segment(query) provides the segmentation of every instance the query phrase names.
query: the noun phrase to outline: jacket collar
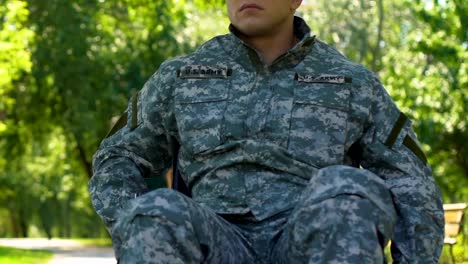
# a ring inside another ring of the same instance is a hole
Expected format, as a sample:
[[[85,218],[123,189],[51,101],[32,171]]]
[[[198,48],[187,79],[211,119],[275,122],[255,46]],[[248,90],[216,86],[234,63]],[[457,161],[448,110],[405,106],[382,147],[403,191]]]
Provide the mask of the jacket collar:
[[[315,35],[311,36],[311,31],[309,27],[303,19],[299,17],[294,17],[294,33],[299,40],[297,44],[287,52],[274,61],[273,64],[267,67],[263,63],[258,52],[243,41],[238,36],[238,31],[232,24],[229,26],[230,34],[225,38],[220,38],[221,45],[228,54],[240,64],[246,68],[258,71],[262,71],[266,70],[271,71],[275,71],[286,68],[291,68],[299,64],[310,51],[314,43]]]

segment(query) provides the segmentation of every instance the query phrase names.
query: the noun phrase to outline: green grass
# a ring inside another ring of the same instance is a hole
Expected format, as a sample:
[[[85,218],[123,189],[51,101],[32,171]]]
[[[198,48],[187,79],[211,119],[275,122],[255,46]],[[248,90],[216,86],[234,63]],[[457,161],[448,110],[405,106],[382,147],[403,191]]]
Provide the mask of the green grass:
[[[53,253],[49,251],[37,250],[29,250],[12,248],[4,247],[0,247],[0,263],[5,264],[39,264],[46,263],[53,257]]]
[[[459,243],[454,246],[453,251],[455,260],[457,264],[468,264],[468,254],[465,254],[464,245],[461,244],[463,243]],[[450,255],[450,248],[447,244],[443,249],[439,264],[450,264],[452,263]],[[462,238],[458,241],[462,242]]]
[[[468,264],[468,251],[465,255],[465,248],[461,243],[454,246],[453,254],[454,252],[455,263],[460,264]],[[450,249],[448,245],[445,245],[442,252],[439,260],[439,264],[452,264],[452,262],[450,254]],[[390,247],[386,247],[385,250],[385,254],[387,258],[389,264],[393,263],[392,260],[390,251]]]
[[[84,245],[89,246],[104,247],[108,247],[112,246],[112,242],[110,238],[93,238],[91,239],[73,239],[71,240],[76,241]]]

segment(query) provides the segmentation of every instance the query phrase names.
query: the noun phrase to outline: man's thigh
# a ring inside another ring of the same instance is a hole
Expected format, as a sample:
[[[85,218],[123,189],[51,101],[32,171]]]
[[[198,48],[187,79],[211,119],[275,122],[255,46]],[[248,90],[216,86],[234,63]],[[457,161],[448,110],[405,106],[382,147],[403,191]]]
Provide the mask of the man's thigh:
[[[127,207],[126,212],[118,224],[117,234],[122,240],[122,245],[120,249],[120,255],[121,263],[248,263],[252,263],[254,259],[254,253],[248,242],[237,228],[210,210],[196,203],[191,199],[177,192],[167,189],[161,189],[146,194],[137,198]]]

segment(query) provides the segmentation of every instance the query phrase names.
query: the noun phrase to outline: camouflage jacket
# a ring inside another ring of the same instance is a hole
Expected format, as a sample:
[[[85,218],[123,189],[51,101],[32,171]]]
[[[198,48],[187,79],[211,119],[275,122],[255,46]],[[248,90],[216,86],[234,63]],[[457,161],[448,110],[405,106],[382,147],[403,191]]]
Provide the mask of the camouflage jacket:
[[[113,225],[126,201],[151,190],[144,180],[163,175],[171,165],[173,141],[179,141],[178,165],[184,179],[192,193],[193,199],[219,213],[244,213],[250,210],[259,220],[294,207],[302,191],[319,168],[339,164],[362,166],[384,179],[394,198],[394,204],[399,216],[392,239],[394,260],[402,262],[436,263],[443,243],[443,212],[441,198],[424,155],[411,128],[410,121],[401,113],[374,74],[362,66],[350,61],[334,49],[313,37],[303,19],[295,18],[295,33],[300,42],[267,67],[257,52],[239,39],[231,27],[231,34],[216,37],[203,45],[193,54],[166,61],[131,101],[121,123],[125,125],[103,141],[94,158],[94,175],[90,182],[90,189],[93,205],[112,232]]]

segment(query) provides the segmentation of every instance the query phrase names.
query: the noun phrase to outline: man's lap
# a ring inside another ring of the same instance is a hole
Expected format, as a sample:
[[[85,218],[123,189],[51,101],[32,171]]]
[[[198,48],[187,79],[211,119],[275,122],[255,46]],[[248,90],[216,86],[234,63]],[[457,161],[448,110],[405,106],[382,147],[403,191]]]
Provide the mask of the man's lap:
[[[137,250],[142,247],[153,248],[142,252],[150,255],[159,250],[176,257],[172,250],[182,250],[184,259],[192,257],[195,264],[199,260],[209,263],[245,263],[249,262],[262,263],[286,263],[288,258],[298,257],[307,263],[307,257],[313,257],[314,251],[304,247],[312,246],[325,251],[319,244],[329,238],[313,238],[314,234],[318,236],[327,234],[324,230],[328,224],[338,225],[330,228],[336,230],[342,229],[343,238],[336,238],[335,247],[339,248],[340,243],[352,250],[352,246],[363,242],[362,247],[371,250],[379,250],[390,236],[396,218],[389,193],[382,181],[368,171],[342,166],[334,166],[322,170],[311,180],[309,186],[304,190],[303,198],[292,211],[284,212],[259,222],[251,215],[224,216],[225,219],[209,209],[198,204],[191,199],[175,191],[166,189],[153,191],[135,199],[127,209],[117,226],[119,230],[116,234],[123,242],[122,251]],[[167,245],[153,237],[170,241],[181,241],[186,244],[185,249],[179,245],[169,249]],[[373,241],[366,236],[374,236],[380,241]],[[344,234],[350,229],[356,230],[353,234]],[[158,245],[145,245],[145,241]],[[374,248],[370,243],[378,243]],[[310,239],[300,236],[313,236]],[[150,235],[147,240],[141,238]],[[372,230],[368,232],[362,228]],[[165,224],[161,225],[162,220]]]

